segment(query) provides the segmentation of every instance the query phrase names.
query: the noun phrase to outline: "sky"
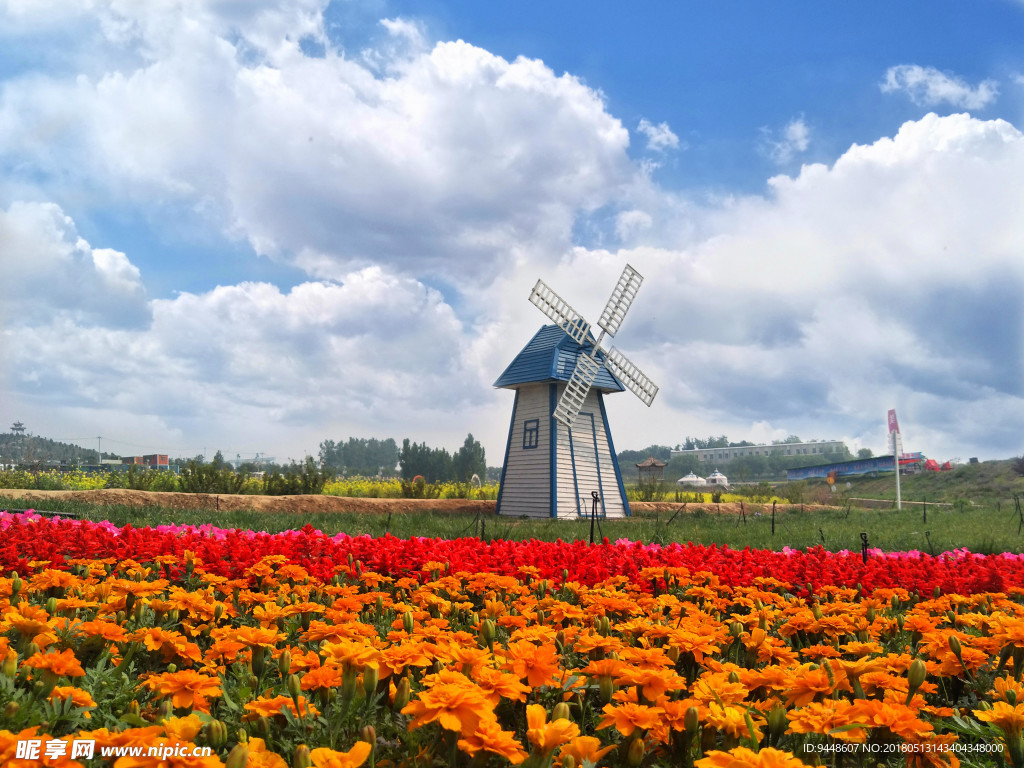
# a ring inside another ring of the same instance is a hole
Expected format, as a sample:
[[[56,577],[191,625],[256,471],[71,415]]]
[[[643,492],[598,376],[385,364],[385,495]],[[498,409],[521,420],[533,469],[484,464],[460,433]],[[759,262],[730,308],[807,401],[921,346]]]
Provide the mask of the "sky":
[[[646,278],[614,343],[661,388],[650,410],[627,392],[607,398],[613,439],[619,450],[723,434],[734,440],[843,439],[851,449],[886,450],[886,412],[897,409],[905,448],[942,460],[1008,458],[1024,449],[1024,0],[868,0],[858,3],[645,3],[640,5],[369,0],[0,0],[0,421],[22,421],[31,433],[115,452],[301,459],[326,439],[393,437],[456,450],[469,432],[483,443],[490,466],[502,462],[513,395],[491,385],[546,319],[526,298],[539,277],[594,323],[627,262]]]

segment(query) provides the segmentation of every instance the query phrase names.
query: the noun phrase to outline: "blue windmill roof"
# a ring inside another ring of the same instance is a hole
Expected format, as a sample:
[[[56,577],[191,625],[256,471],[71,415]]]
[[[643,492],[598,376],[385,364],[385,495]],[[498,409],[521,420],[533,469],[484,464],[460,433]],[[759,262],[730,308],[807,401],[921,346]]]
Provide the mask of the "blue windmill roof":
[[[510,364],[494,384],[495,387],[511,388],[522,384],[557,381],[568,382],[576,365],[576,359],[581,352],[591,352],[592,344],[579,345],[557,325],[544,325]],[[608,392],[624,391],[625,387],[603,364],[592,387]],[[603,363],[605,356],[599,350],[595,358]]]

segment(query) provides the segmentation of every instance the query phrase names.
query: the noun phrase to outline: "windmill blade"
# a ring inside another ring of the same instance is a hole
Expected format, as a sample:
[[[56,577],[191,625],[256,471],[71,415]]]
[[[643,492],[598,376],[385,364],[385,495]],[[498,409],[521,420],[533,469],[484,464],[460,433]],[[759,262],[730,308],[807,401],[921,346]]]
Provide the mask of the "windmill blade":
[[[590,355],[581,354],[577,357],[577,362],[569,382],[553,414],[556,420],[571,429],[572,424],[582,407],[589,391],[602,365]]]
[[[530,302],[537,306],[540,310],[566,332],[573,340],[582,345],[591,341],[590,324],[581,317],[575,310],[547,285],[542,280],[538,280],[529,298]]]
[[[659,389],[651,380],[620,352],[613,346],[608,353],[605,362],[606,367],[633,393],[648,406],[651,405]]]
[[[643,278],[637,271],[627,264],[605,308],[600,317],[598,324],[609,336],[615,336],[626,314],[642,283]]]

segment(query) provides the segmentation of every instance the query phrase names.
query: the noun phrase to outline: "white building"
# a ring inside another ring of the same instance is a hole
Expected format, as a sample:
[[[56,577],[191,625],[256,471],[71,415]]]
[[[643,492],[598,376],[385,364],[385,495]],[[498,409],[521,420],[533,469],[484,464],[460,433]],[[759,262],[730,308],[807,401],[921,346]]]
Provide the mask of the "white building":
[[[696,456],[701,462],[725,462],[736,458],[759,455],[766,457],[777,451],[782,456],[815,455],[836,455],[836,460],[845,455],[846,445],[841,441],[812,441],[797,443],[768,444],[719,448],[680,450],[675,450],[671,452],[673,456]]]
[[[696,475],[695,473],[691,472],[677,481],[677,485],[684,486],[704,486],[708,483],[705,478]]]

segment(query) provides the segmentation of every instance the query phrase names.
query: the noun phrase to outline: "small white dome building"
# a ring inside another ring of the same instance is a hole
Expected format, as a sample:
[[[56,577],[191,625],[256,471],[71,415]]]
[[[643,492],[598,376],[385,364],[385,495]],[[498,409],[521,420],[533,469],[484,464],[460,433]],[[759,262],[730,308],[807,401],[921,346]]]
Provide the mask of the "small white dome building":
[[[709,475],[706,481],[708,485],[724,486],[728,486],[728,482],[727,477],[716,469],[711,475]]]
[[[697,476],[692,472],[676,481],[678,486],[705,486],[707,482],[704,477]]]

